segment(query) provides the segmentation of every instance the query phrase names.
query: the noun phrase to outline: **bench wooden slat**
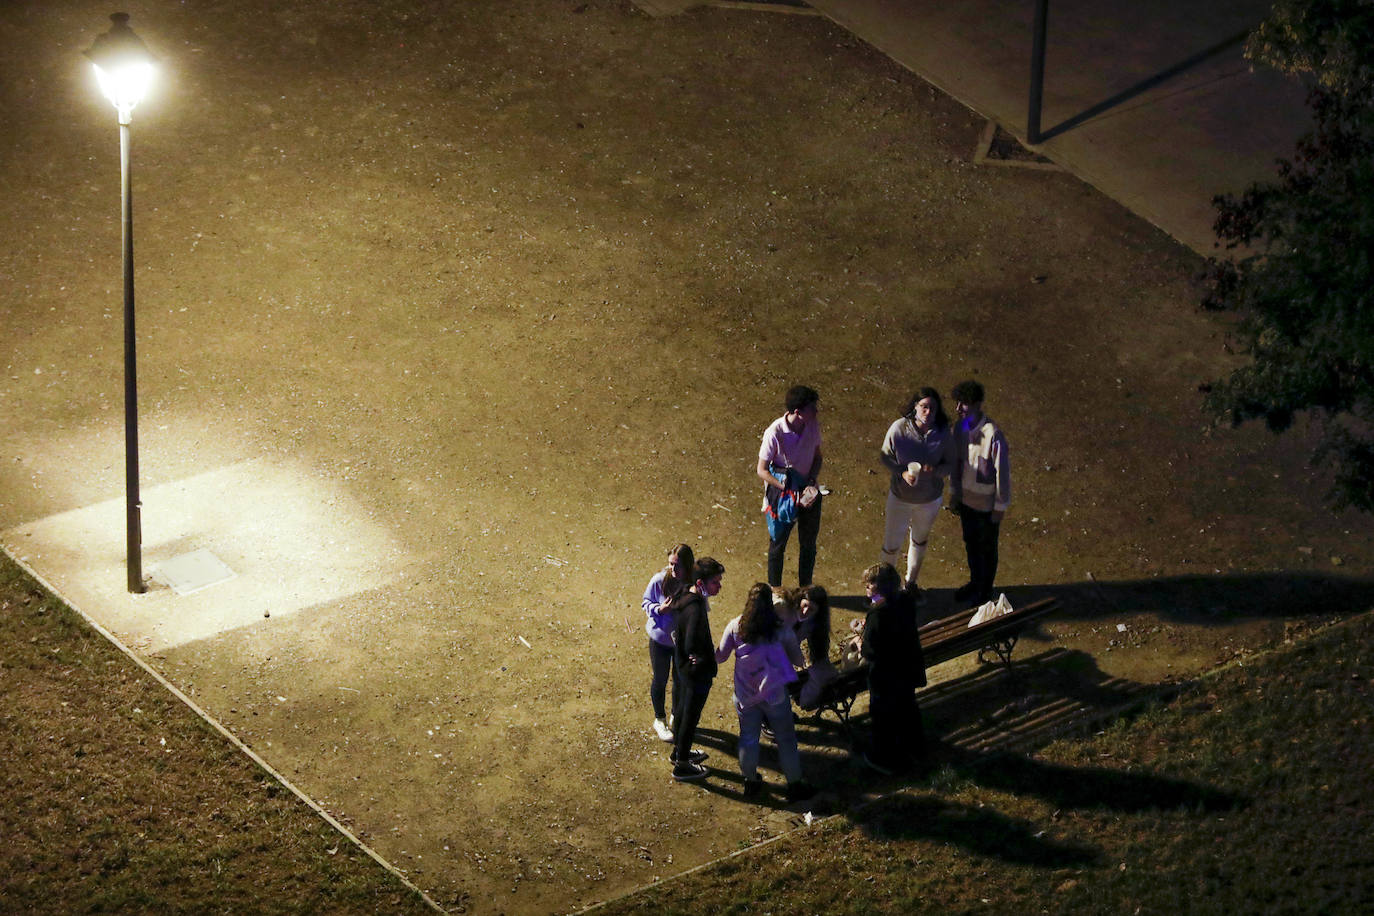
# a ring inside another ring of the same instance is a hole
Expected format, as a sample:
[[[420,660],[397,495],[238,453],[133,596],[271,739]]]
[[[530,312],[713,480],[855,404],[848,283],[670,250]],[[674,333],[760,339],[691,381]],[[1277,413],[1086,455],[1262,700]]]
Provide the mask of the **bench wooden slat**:
[[[946,631],[962,630],[967,628],[968,623],[976,612],[976,608],[970,608],[943,618],[928,622],[920,627],[919,631],[923,644],[927,641]]]
[[[976,612],[977,608],[969,608],[964,610],[933,621],[928,622],[920,627],[921,631],[931,630],[935,630],[953,623],[966,626],[968,622]]]
[[[942,631],[939,636],[928,643],[923,639],[922,646],[927,668],[935,665],[990,646],[997,642],[1018,636],[1025,627],[1054,610],[1057,605],[1056,599],[1048,598],[972,627],[966,627],[961,631]]]

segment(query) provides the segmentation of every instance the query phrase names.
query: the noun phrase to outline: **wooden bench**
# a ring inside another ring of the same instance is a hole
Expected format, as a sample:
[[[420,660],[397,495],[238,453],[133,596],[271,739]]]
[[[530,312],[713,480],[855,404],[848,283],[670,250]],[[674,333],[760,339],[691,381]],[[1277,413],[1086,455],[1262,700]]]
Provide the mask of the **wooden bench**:
[[[926,669],[976,651],[981,663],[999,663],[1011,673],[1013,651],[1021,633],[1030,625],[1057,609],[1058,599],[1048,597],[973,627],[968,625],[977,609],[971,608],[928,623],[918,628]],[[850,714],[854,703],[868,688],[869,665],[865,663],[841,673],[822,687],[814,703],[799,707],[819,718],[827,711],[834,714],[852,741]]]

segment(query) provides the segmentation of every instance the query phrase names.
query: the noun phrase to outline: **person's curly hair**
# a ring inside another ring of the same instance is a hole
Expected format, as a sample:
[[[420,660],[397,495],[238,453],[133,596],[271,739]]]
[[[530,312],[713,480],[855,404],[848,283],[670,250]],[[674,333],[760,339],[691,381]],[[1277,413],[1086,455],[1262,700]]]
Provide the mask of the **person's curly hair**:
[[[765,583],[756,583],[749,588],[739,626],[739,635],[742,642],[753,643],[770,641],[777,635],[781,621],[774,608],[772,587]]]
[[[952,388],[951,396],[953,400],[971,404],[982,403],[985,397],[984,387],[977,381],[969,379],[960,382]]]

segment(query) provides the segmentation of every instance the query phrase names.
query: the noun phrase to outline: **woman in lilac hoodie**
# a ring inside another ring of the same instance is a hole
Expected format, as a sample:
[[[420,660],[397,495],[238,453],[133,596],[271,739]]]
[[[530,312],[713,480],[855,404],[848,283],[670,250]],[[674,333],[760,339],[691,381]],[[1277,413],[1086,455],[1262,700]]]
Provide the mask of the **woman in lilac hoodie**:
[[[803,780],[790,700],[787,685],[797,678],[794,666],[802,666],[801,654],[794,639],[784,638],[783,624],[774,607],[772,589],[765,583],[756,583],[749,591],[743,614],[731,621],[726,627],[715,655],[719,664],[734,654],[734,699],[740,725],[738,753],[746,797],[758,794],[764,786],[758,772],[760,730],[765,719],[773,730],[781,766],[787,781],[786,799],[794,801],[811,797],[815,791]]]
[[[676,674],[673,670],[674,649],[672,636],[674,621],[671,600],[692,584],[688,581],[695,562],[694,553],[689,545],[679,544],[669,552],[667,566],[652,577],[643,595],[642,605],[647,617],[645,629],[649,639],[649,656],[651,668],[650,698],[654,713],[653,729],[656,735],[666,743],[674,739],[670,720],[665,708],[666,686],[671,671],[674,677],[674,708],[677,695]]]

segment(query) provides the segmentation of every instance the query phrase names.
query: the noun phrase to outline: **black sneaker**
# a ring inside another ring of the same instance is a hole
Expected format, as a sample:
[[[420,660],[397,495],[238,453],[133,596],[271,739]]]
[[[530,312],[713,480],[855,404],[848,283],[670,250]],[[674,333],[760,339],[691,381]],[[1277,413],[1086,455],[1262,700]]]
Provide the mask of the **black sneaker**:
[[[763,789],[763,783],[762,779],[758,777],[746,778],[743,783],[742,794],[746,797],[753,797],[762,793]]]
[[[906,590],[915,607],[922,607],[926,605],[928,601],[927,597],[922,589],[914,583],[907,586]]]
[[[971,581],[956,589],[954,593],[954,599],[960,601],[968,599],[972,597],[978,592],[978,588],[976,584]]]
[[[707,752],[697,749],[689,751],[688,758],[688,763],[696,765],[702,764],[709,756]],[[679,762],[675,754],[670,756],[670,762],[675,765]]]
[[[675,765],[672,774],[674,780],[679,781],[690,781],[704,779],[708,774],[708,770],[699,764],[695,763],[681,764]]]
[[[794,783],[790,783],[786,786],[785,797],[788,802],[793,802],[806,800],[815,796],[817,790],[811,785],[804,781],[799,781]]]

